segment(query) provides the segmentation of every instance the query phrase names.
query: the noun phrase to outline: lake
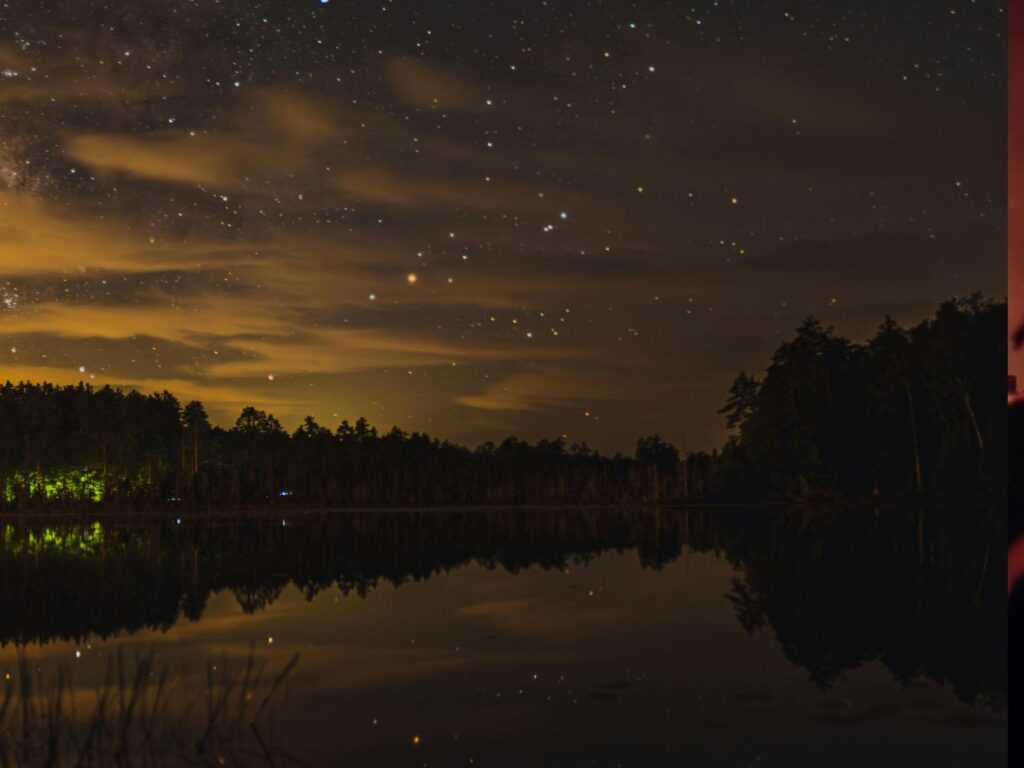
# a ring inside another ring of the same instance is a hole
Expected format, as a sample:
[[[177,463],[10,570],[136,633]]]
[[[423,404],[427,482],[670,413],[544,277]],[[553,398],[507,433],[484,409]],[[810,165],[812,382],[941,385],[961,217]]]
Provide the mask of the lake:
[[[815,511],[808,509],[649,509],[373,511],[194,518],[13,518],[0,522],[0,666],[12,681],[30,667],[41,681],[63,670],[79,705],[70,721],[85,722],[111,673],[153,685],[167,669],[166,711],[193,702],[197,713],[212,703],[211,689],[240,679],[249,660],[267,664],[266,682],[299,656],[261,717],[270,748],[314,766],[668,766],[1001,766],[1007,764],[1005,535],[987,530],[985,512]]]

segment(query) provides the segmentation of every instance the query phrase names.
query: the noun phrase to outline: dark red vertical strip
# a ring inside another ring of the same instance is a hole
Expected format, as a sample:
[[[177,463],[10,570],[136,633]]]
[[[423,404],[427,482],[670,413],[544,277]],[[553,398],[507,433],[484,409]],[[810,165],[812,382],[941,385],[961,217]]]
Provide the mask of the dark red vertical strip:
[[[1013,329],[1024,319],[1024,0],[1009,0],[1008,49],[1008,216],[1008,295],[1010,310],[1010,324]]]
[[[1024,0],[1008,0],[1008,117],[1007,136],[1008,286],[1009,319],[1011,335],[1024,318],[1024,222],[1024,94]],[[1010,601],[1009,612],[1008,707],[1008,748],[1010,765],[1021,765],[1024,754],[1024,713],[1022,709],[1024,686],[1022,667],[1024,628],[1024,601],[1019,586]],[[1024,574],[1024,536],[1010,546],[1008,589]],[[1012,433],[1012,425],[1020,422],[1012,420],[1009,448],[1012,456],[1018,449],[1022,436]],[[1012,373],[1019,367],[1020,355],[1018,351],[1008,368]]]

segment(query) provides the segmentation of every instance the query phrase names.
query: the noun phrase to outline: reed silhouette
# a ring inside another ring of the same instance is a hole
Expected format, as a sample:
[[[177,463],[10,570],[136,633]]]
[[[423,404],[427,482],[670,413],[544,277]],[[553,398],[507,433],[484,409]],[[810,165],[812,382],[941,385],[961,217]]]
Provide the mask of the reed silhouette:
[[[179,766],[279,766],[303,764],[274,740],[273,716],[277,698],[298,660],[297,656],[276,667],[251,655],[236,665],[226,657],[207,663],[205,689],[191,694],[182,689],[176,675],[151,652],[128,661],[120,651],[109,659],[103,684],[96,689],[94,699],[77,692],[68,666],[38,667],[23,651],[14,670],[5,672],[0,702],[0,765],[18,768],[41,767],[111,768]]]

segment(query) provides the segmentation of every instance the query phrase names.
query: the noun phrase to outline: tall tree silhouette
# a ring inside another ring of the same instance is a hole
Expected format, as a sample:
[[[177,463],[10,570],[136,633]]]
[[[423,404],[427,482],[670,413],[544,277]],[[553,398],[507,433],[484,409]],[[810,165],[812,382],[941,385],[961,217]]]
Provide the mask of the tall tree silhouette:
[[[19,509],[61,507],[97,503],[128,508],[174,504],[210,508],[293,504],[314,507],[522,504],[607,504],[716,499],[777,499],[828,496],[1002,497],[1007,482],[1006,433],[1002,387],[1005,365],[1005,306],[973,296],[943,303],[934,317],[906,330],[888,317],[868,343],[855,345],[809,317],[775,352],[763,375],[739,374],[720,409],[731,435],[719,451],[682,455],[656,434],[639,439],[633,457],[607,456],[559,437],[531,443],[512,437],[473,450],[420,433],[380,432],[363,417],[332,430],[308,416],[290,436],[273,415],[249,405],[229,430],[211,426],[202,402],[192,401],[183,406],[168,392],[148,395],[105,388],[24,383],[0,385],[0,506]]]

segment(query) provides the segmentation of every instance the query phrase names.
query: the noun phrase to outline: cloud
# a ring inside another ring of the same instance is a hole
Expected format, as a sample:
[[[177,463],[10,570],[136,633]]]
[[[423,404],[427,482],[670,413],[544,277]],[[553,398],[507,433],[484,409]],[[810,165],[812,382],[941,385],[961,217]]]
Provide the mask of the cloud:
[[[90,268],[130,272],[182,266],[197,258],[205,249],[202,245],[192,243],[176,248],[172,254],[164,244],[154,244],[111,219],[82,215],[61,206],[24,194],[0,190],[0,274],[29,274],[71,272],[82,272]]]
[[[83,60],[63,51],[48,50],[46,57],[40,57],[0,44],[0,69],[2,73],[0,92],[0,104],[11,106],[30,106],[39,111],[53,112],[71,103],[92,107],[101,106],[120,116],[124,116],[126,105],[152,98],[168,98],[174,90],[167,80],[129,77],[124,70],[95,50],[90,51],[89,67],[82,67]]]
[[[582,410],[587,404],[604,403],[626,398],[631,387],[630,379],[622,376],[622,371],[607,369],[600,373],[584,372],[586,368],[572,369],[565,367],[545,366],[539,369],[514,373],[491,384],[477,394],[458,396],[456,402],[467,407],[487,411],[544,411],[556,408],[576,407]]]
[[[263,180],[284,178],[307,172],[317,150],[330,142],[340,140],[343,132],[335,117],[318,100],[271,90],[257,91],[238,109],[227,129],[214,133],[170,129],[141,136],[105,133],[92,133],[69,136],[64,147],[69,156],[97,170],[125,173],[142,178],[231,189],[256,187]]]
[[[34,108],[45,109],[52,108],[55,103],[79,102],[104,104],[119,111],[126,103],[142,101],[147,98],[159,98],[168,94],[168,89],[155,85],[135,90],[126,89],[123,83],[114,77],[101,75],[81,79],[67,75],[54,78],[27,78],[19,73],[7,78],[0,89],[0,104],[31,104]]]
[[[67,371],[75,371],[84,366],[89,374],[101,374],[106,378],[135,380],[151,378],[155,371],[166,377],[178,379],[202,376],[211,365],[252,356],[249,352],[226,345],[207,345],[175,341],[165,338],[134,334],[115,338],[104,337],[74,336],[56,331],[45,332],[13,333],[3,335],[4,344],[11,347],[7,350],[0,348],[0,358],[17,366],[22,361],[45,361],[47,367]]]
[[[249,141],[239,144],[237,139],[225,136],[200,136],[192,140],[180,131],[168,131],[142,138],[111,134],[93,134],[73,138],[68,142],[67,151],[73,158],[99,170],[120,171],[143,177],[178,182],[225,186],[234,186],[238,181],[236,171],[239,166],[251,166],[260,164],[266,149]]]
[[[458,110],[474,112],[488,109],[484,93],[467,77],[453,72],[441,66],[411,59],[397,58],[389,61],[387,68],[389,81],[397,96],[405,103],[419,109]]]
[[[36,304],[44,303],[115,305],[120,304],[142,306],[153,303],[182,301],[206,293],[215,292],[228,295],[243,294],[255,289],[228,268],[142,270],[134,272],[90,268],[74,273],[48,271],[19,274],[0,275],[0,283],[7,292]]]
[[[134,305],[73,305],[54,303],[32,305],[4,318],[4,333],[37,333],[58,329],[67,337],[87,338],[91,337],[112,339],[144,335],[176,341],[189,342],[194,338],[211,337],[230,338],[240,336],[270,335],[280,333],[283,327],[279,315],[259,310],[261,302],[246,299],[207,295],[183,304],[164,303],[147,306],[143,313]]]

